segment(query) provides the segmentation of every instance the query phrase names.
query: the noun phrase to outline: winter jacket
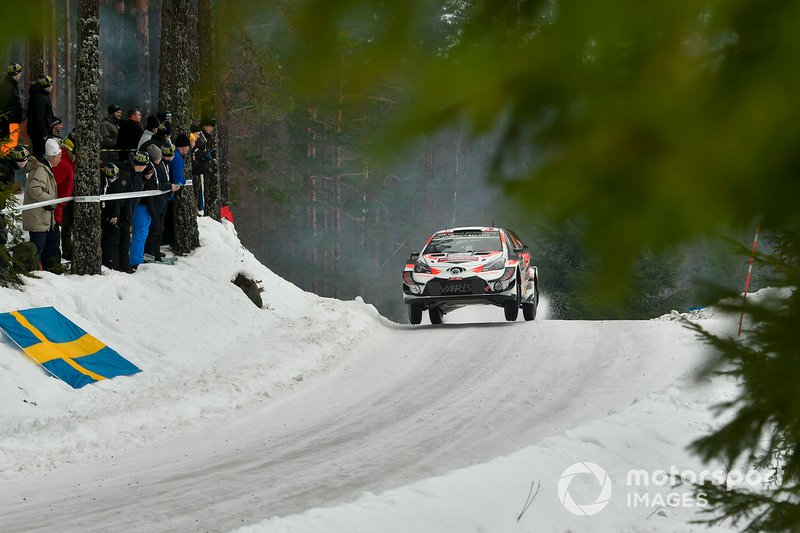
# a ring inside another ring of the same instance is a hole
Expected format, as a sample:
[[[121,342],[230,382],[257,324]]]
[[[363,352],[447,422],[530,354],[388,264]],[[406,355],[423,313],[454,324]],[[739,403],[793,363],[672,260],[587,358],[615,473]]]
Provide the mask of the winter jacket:
[[[213,138],[201,131],[198,135],[192,154],[192,173],[195,177],[201,174],[207,175],[211,170],[212,163],[215,156],[215,148]]]
[[[101,122],[100,129],[101,145],[101,149],[112,149],[116,148],[117,144],[118,133],[120,128],[120,122],[113,115],[104,118]]]
[[[185,183],[184,173],[185,165],[184,157],[176,150],[173,160],[169,162],[170,166],[170,178],[172,183],[183,186]]]
[[[119,161],[124,163],[133,151],[137,149],[142,133],[142,129],[135,120],[127,119],[121,123],[118,131],[116,148],[120,149]]]
[[[143,184],[142,191],[153,191],[158,190],[158,177],[153,164],[149,163],[142,174],[143,180]],[[156,215],[157,203],[156,196],[149,196],[140,198],[139,204],[147,208],[149,214],[153,219]],[[150,170],[154,171],[149,179],[144,178],[144,175]]]
[[[126,200],[121,199],[119,200],[104,200],[101,207],[101,220],[106,222],[113,218],[120,218],[122,208],[125,206]],[[101,194],[116,194],[125,192],[125,185],[118,175],[114,180],[108,180],[105,176],[103,179],[102,189]]]
[[[50,99],[50,95],[44,87],[36,83],[31,86],[29,91],[30,97],[28,104],[27,118],[28,120],[27,131],[30,137],[40,139],[46,137],[50,131],[50,126],[54,116]]]
[[[123,192],[133,192],[143,190],[144,182],[142,173],[136,172],[129,159],[120,165],[119,181],[122,181]],[[139,205],[140,198],[132,198],[123,201],[120,212],[121,218],[132,219],[135,208]]]
[[[8,136],[10,132],[9,124],[14,123],[21,123],[23,118],[22,105],[22,99],[17,81],[11,76],[6,76],[0,84],[0,138]]]
[[[28,173],[24,193],[23,205],[49,200],[57,198],[57,187],[50,164],[41,162],[31,156],[25,168]],[[22,211],[22,223],[24,231],[35,232],[50,231],[54,226],[55,221],[54,214],[55,206],[46,206]]]
[[[169,177],[169,173],[165,162],[163,159],[156,165],[154,165],[156,170],[157,189],[163,191],[171,191],[171,185]],[[164,195],[153,197],[152,202],[155,209],[158,213],[162,213],[165,211],[169,195],[165,194]]]
[[[74,163],[71,159],[66,148],[62,148],[62,156],[59,165],[53,169],[53,173],[57,186],[57,198],[62,198],[72,196],[74,191],[74,172],[75,168]],[[55,219],[58,224],[62,224],[63,215],[67,202],[57,204],[55,211]]]

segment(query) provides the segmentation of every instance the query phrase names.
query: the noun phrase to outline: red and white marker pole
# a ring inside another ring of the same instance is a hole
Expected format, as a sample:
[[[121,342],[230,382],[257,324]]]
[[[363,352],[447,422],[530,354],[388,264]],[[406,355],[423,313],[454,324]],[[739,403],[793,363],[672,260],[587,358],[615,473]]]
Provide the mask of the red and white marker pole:
[[[746,300],[750,282],[752,269],[753,264],[756,250],[759,232],[759,227],[757,226],[753,244],[745,286],[743,300],[743,307],[746,302]],[[744,311],[744,307],[741,313],[740,318],[737,337],[741,335],[743,321]]]

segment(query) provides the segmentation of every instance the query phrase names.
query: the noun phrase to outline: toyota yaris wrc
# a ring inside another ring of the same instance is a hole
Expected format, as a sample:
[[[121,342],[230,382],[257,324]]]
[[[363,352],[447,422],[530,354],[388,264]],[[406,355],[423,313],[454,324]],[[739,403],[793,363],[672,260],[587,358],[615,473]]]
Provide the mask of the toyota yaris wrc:
[[[403,271],[403,298],[408,307],[408,314],[411,324],[420,324],[424,310],[428,310],[431,323],[440,325],[444,314],[460,307],[473,304],[489,304],[503,308],[506,320],[516,321],[521,307],[525,320],[535,320],[539,298],[539,279],[537,267],[531,264],[530,252],[513,231],[501,228],[482,227],[465,227],[438,231],[431,236],[421,253],[412,253]]]

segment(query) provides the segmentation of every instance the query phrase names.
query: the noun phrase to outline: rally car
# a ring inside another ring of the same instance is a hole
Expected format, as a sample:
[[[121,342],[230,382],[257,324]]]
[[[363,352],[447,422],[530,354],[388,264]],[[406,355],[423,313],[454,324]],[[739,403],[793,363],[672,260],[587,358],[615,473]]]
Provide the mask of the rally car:
[[[531,264],[531,257],[528,247],[522,243],[515,233],[507,229],[490,227],[462,227],[438,231],[432,235],[420,253],[412,253],[404,268],[403,277],[403,298],[408,307],[408,316],[411,324],[420,324],[424,310],[428,310],[431,323],[441,325],[444,314],[460,307],[473,304],[489,304],[503,308],[506,320],[516,321],[521,307],[525,320],[535,320],[539,298],[539,279],[537,267]]]

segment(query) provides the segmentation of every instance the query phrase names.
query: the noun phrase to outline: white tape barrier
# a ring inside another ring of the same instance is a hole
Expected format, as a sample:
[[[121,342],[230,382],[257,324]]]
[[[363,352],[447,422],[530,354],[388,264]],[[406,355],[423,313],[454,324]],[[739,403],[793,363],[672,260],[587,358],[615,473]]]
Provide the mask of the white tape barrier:
[[[103,195],[83,196],[76,197],[72,196],[43,201],[19,206],[2,210],[0,214],[9,214],[13,212],[19,212],[31,209],[54,205],[71,201],[73,200],[79,203],[95,203],[107,200],[115,200],[157,196],[173,193],[170,191],[150,190],[152,191],[142,191],[123,193],[119,193]],[[187,180],[186,185],[191,185],[191,180]]]

